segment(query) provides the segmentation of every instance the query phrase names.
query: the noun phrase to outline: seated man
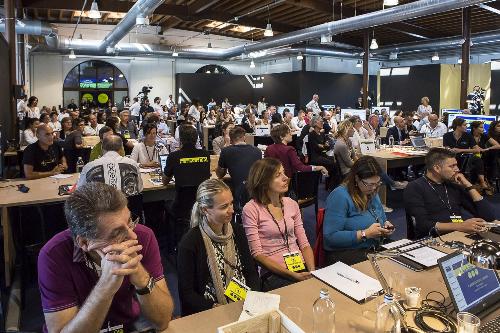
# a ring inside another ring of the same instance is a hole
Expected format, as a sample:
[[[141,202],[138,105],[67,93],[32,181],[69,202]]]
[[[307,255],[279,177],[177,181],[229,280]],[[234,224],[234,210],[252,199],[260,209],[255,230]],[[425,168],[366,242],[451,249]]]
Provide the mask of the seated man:
[[[394,143],[397,144],[403,145],[409,143],[409,136],[407,130],[404,117],[396,116],[394,119],[395,126],[389,128],[387,132],[386,138],[388,143],[391,136],[394,138]]]
[[[417,238],[428,236],[434,228],[439,234],[453,231],[460,231],[470,233],[481,231],[484,226],[484,221],[491,221],[495,219],[493,208],[460,172],[453,151],[441,148],[431,148],[426,157],[426,175],[409,183],[404,192],[404,200],[406,212],[411,216],[415,218]]]
[[[430,114],[427,118],[428,119],[428,123],[424,123],[420,129],[420,133],[423,134],[427,137],[432,138],[439,138],[444,136],[448,131],[448,130],[447,126],[443,123],[439,121],[439,119],[438,115],[434,114]]]
[[[135,161],[127,157],[120,156],[119,151],[123,149],[122,140],[118,135],[110,135],[104,138],[102,145],[103,156],[85,165],[81,173],[78,183],[78,187],[91,182],[101,182],[112,186],[122,191],[127,196],[132,196],[141,193],[143,189],[143,184],[140,171],[139,164]]]
[[[229,134],[231,145],[222,149],[219,159],[216,173],[219,178],[223,178],[229,170],[231,178],[232,187],[236,204],[242,204],[242,207],[234,207],[242,209],[246,200],[242,197],[244,192],[244,182],[248,177],[249,171],[254,162],[262,158],[262,152],[256,147],[252,145],[248,145],[245,141],[245,137],[246,133],[245,129],[240,126],[236,126],[230,129]]]
[[[94,333],[110,328],[109,332],[130,332],[135,330],[141,332],[150,329],[166,330],[174,307],[163,273],[158,244],[153,231],[144,225],[137,224],[138,219],[132,217],[127,206],[127,199],[121,192],[108,185],[100,183],[90,183],[78,188],[65,202],[64,211],[69,228],[57,234],[41,249],[38,259],[38,280],[45,321],[44,332],[90,332]]]
[[[120,118],[119,131],[125,138],[126,139],[137,139],[138,133],[137,127],[136,126],[134,122],[129,121],[130,114],[129,111],[120,111]]]
[[[114,132],[112,128],[107,126],[103,126],[99,131],[100,142],[98,143],[92,148],[89,161],[93,161],[98,158],[99,158],[103,155],[102,148],[102,143],[104,138],[106,137],[114,134]],[[119,152],[120,156],[125,156],[125,152],[122,148]]]
[[[38,141],[27,146],[24,151],[23,156],[23,166],[25,177],[28,179],[36,179],[43,178],[62,173],[67,169],[67,164],[60,145],[54,144],[54,130],[49,125],[41,124],[38,128],[36,133]]]
[[[99,134],[100,129],[105,125],[101,124],[98,124],[97,122],[97,118],[95,114],[91,114],[89,117],[89,124],[86,126],[85,127],[83,134],[85,136],[95,136],[99,135]]]

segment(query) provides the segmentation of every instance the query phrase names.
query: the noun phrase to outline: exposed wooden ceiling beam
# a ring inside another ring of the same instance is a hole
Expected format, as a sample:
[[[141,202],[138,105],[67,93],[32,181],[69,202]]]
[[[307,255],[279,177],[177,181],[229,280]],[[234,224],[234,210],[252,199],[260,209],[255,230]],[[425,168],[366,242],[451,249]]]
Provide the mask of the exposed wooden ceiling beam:
[[[191,14],[198,14],[208,9],[212,6],[221,1],[219,0],[208,0],[210,1],[204,0],[196,0],[196,1],[188,6],[188,12]]]
[[[332,3],[330,2],[325,1],[321,0],[287,0],[286,3],[290,4],[297,7],[311,9],[317,11],[323,12],[332,13],[333,9]]]

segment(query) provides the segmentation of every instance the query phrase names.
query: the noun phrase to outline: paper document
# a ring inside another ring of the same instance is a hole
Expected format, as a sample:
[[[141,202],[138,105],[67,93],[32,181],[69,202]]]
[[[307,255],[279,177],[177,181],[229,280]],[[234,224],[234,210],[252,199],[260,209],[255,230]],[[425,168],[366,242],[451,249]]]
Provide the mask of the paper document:
[[[140,168],[140,172],[143,173],[148,173],[156,171],[156,168]]]
[[[66,179],[72,177],[72,174],[58,174],[50,176],[50,178],[57,179]]]
[[[417,243],[413,243],[413,244],[399,248],[398,250],[402,252],[405,251],[409,251],[400,255],[420,264],[428,268],[437,265],[437,260],[447,255],[446,254],[433,248]],[[390,249],[413,242],[407,239],[403,239],[398,241],[383,245],[383,248]],[[414,250],[410,250],[414,248]]]
[[[341,262],[337,262],[337,263],[321,269],[312,272],[313,275],[320,280],[336,289],[347,296],[352,298],[358,302],[364,301],[368,290],[376,290],[381,291],[382,287],[379,281]]]
[[[244,320],[256,315],[275,310],[279,310],[280,299],[280,295],[273,294],[253,291],[248,291],[246,295],[245,301],[243,306],[243,310],[239,318],[239,321]]]

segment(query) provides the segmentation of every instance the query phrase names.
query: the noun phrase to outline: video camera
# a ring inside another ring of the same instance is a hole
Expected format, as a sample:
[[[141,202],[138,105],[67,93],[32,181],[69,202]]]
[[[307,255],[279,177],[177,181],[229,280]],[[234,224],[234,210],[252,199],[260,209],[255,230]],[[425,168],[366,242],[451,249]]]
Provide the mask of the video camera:
[[[144,104],[144,100],[147,99],[148,99],[148,95],[153,87],[149,85],[145,86],[143,86],[141,91],[138,93],[137,97],[141,96],[141,105]]]

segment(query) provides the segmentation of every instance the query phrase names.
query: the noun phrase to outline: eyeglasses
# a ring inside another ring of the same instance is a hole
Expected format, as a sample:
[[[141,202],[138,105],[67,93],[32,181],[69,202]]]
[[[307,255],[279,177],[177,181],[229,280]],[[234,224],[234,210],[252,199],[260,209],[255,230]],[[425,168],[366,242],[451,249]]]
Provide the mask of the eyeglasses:
[[[380,182],[373,183],[365,182],[365,181],[361,179],[361,181],[365,187],[374,188],[380,187],[383,183],[384,182],[378,181]]]
[[[140,221],[140,217],[136,216],[131,216],[127,224],[127,229],[122,228],[118,229],[116,229],[106,238],[108,239],[99,239],[102,241],[114,243],[118,243],[122,242],[127,238],[129,230],[134,230],[136,226]]]

